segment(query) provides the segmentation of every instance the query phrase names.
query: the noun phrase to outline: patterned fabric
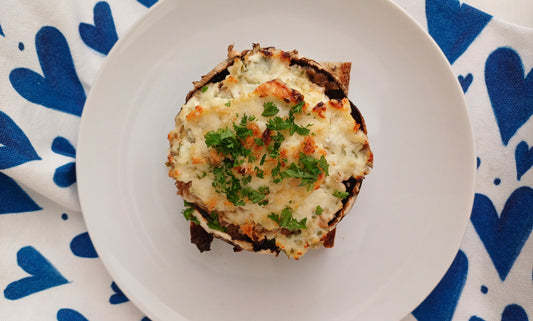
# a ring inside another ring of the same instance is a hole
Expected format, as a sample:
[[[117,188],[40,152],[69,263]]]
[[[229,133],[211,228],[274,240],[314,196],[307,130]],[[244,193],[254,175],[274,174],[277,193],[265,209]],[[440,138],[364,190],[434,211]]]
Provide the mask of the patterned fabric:
[[[158,0],[126,0],[84,1],[51,0],[47,1],[13,1],[0,4],[0,239],[0,320],[47,320],[70,321],[93,320],[148,320],[128,299],[108,275],[93,246],[79,211],[75,170],[76,142],[81,113],[95,75],[115,43]],[[533,30],[508,24],[458,1],[450,0],[396,0],[434,39],[450,63],[465,94],[475,135],[477,154],[477,187],[471,219],[460,249],[451,267],[435,290],[404,320],[433,321],[463,320],[476,321],[524,321],[533,318],[533,191],[533,53]]]

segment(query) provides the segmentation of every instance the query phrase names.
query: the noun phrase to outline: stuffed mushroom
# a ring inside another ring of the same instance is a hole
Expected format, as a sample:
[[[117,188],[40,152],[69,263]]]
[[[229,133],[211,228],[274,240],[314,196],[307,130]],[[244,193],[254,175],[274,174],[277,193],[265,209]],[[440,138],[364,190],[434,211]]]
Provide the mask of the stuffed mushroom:
[[[297,51],[284,51],[271,47],[263,48],[254,43],[252,50],[235,51],[231,45],[228,49],[228,58],[194,84],[175,120],[176,127],[168,135],[169,145],[167,166],[169,173],[185,203],[183,214],[190,222],[191,241],[202,251],[209,250],[213,236],[233,245],[235,251],[247,250],[256,252],[278,254],[283,251],[289,258],[298,259],[311,248],[332,247],[337,225],[350,210],[359,192],[363,180],[373,165],[373,155],[369,146],[365,122],[360,112],[347,97],[350,63],[319,63],[299,55]]]

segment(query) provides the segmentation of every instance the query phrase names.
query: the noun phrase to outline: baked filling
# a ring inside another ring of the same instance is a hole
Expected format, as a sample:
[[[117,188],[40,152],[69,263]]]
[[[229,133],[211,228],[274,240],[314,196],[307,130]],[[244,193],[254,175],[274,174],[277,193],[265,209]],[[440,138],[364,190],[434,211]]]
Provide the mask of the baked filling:
[[[311,72],[306,60],[295,64],[297,53],[254,45],[253,50],[233,55],[227,62],[228,66],[192,92],[176,117],[176,128],[167,135],[170,143],[167,166],[187,207],[183,214],[191,221],[191,234],[204,234],[198,228],[207,232],[204,238],[210,234],[234,244],[236,250],[244,250],[278,253],[283,250],[288,257],[299,259],[308,249],[322,246],[333,240],[336,224],[354,202],[348,202],[357,195],[360,183],[372,166],[373,156],[370,150],[362,116],[353,117],[355,107],[345,96],[341,98],[342,84],[332,92],[331,80],[325,82]],[[202,251],[208,248],[195,242]]]

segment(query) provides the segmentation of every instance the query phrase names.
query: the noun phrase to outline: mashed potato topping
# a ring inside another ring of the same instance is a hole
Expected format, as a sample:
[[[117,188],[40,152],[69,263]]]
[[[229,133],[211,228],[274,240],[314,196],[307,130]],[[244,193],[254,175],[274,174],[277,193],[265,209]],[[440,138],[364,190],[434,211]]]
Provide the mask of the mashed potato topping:
[[[282,50],[274,50],[267,53],[259,51],[236,59],[228,69],[229,73],[222,81],[207,84],[192,95],[176,117],[176,128],[169,133],[170,146],[168,159],[169,175],[189,191],[183,195],[186,202],[194,203],[202,209],[204,215],[196,211],[187,217],[208,230],[223,233],[236,226],[240,232],[255,241],[262,240],[273,242],[290,257],[298,258],[310,248],[321,246],[330,228],[328,224],[343,207],[343,200],[349,195],[343,182],[351,178],[361,179],[369,172],[372,160],[367,137],[351,115],[351,105],[347,98],[340,100],[327,98],[323,88],[311,81],[301,66],[291,63]]]

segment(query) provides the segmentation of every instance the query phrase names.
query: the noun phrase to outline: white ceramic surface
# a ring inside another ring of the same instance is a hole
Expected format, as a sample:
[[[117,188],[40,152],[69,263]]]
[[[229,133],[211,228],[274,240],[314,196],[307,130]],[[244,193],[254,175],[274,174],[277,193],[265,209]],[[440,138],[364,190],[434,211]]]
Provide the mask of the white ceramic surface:
[[[461,89],[446,60],[432,40],[397,6],[385,0],[331,1],[182,1],[168,0],[160,2],[115,45],[91,90],[83,114],[78,144],[77,173],[82,210],[93,242],[106,267],[125,294],[153,320],[331,320],[399,320],[419,304],[443,276],[455,256],[470,213],[473,197],[475,158],[471,129]],[[354,208],[338,227],[335,248],[311,251],[299,261],[247,253],[233,253],[231,246],[215,241],[211,252],[200,254],[189,241],[188,224],[180,214],[182,205],[165,167],[168,132],[191,84],[225,57],[227,44],[234,43],[237,49],[250,48],[253,41],[287,50],[298,49],[301,54],[319,61],[353,61],[350,97],[366,117],[371,145],[375,154],[375,168],[367,178]]]

